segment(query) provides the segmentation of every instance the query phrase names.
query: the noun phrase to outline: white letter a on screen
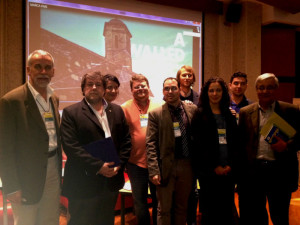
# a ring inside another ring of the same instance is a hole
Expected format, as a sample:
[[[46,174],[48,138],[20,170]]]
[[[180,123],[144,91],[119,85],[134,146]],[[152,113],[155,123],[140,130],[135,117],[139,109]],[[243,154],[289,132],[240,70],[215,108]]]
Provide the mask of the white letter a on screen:
[[[183,37],[182,33],[177,33],[176,38],[174,42],[174,46],[181,45],[181,47],[184,47],[185,45],[183,38]]]

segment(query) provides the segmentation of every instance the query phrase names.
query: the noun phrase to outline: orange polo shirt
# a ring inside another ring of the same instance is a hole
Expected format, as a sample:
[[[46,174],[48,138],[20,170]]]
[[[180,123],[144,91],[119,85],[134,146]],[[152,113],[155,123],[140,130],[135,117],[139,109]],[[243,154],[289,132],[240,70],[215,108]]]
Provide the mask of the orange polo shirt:
[[[137,105],[137,104],[134,99],[130,99],[121,105],[123,109],[130,130],[132,147],[129,162],[143,168],[147,168],[146,144],[146,132],[147,128],[144,123],[143,121],[141,125],[141,114]],[[161,101],[155,101],[154,99],[150,98],[149,105],[147,112],[148,116],[148,112],[157,107],[161,106],[163,102]]]

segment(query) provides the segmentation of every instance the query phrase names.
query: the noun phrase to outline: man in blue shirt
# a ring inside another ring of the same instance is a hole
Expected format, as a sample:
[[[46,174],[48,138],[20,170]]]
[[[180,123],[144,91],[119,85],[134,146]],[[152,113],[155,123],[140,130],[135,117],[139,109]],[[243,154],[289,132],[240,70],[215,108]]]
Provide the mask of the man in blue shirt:
[[[231,100],[230,107],[233,114],[234,115],[236,115],[238,121],[239,113],[240,109],[243,107],[253,103],[252,101],[246,98],[245,94],[244,94],[248,86],[247,81],[247,75],[244,73],[240,72],[236,72],[231,76],[229,84],[229,88],[231,93]]]

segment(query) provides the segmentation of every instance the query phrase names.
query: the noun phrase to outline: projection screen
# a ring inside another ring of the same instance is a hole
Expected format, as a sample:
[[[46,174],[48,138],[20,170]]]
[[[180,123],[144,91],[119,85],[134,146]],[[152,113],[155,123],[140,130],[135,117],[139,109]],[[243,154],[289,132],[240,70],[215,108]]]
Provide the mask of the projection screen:
[[[50,52],[55,60],[55,76],[52,80],[51,85],[60,99],[60,110],[69,105],[81,100],[83,96],[80,87],[81,77],[87,72],[99,71],[103,74],[112,74],[117,76],[121,83],[120,94],[115,103],[121,104],[132,97],[129,85],[129,80],[133,74],[144,74],[149,80],[152,97],[162,99],[162,82],[167,77],[176,77],[177,70],[183,65],[191,65],[196,73],[196,82],[193,88],[198,92],[201,84],[202,61],[201,57],[202,47],[202,14],[197,12],[130,1],[121,1],[126,3],[115,4],[117,1],[80,1],[32,0],[27,0],[26,5],[26,56],[35,49],[43,49]]]

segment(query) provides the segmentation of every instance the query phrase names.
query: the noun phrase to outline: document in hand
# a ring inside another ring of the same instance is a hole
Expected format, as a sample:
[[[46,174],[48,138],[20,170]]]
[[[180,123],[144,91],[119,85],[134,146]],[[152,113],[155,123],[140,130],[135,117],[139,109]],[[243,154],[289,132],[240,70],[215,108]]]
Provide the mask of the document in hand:
[[[92,142],[84,146],[83,146],[86,151],[90,153],[93,157],[100,159],[105,162],[114,162],[116,163],[112,166],[110,167],[115,167],[120,165],[120,160],[116,150],[115,146],[111,137],[109,137],[93,142]]]
[[[266,141],[270,144],[276,143],[276,138],[275,140],[274,136],[278,136],[279,137],[285,141],[287,141],[291,138],[296,134],[296,130],[288,123],[281,117],[276,113],[274,111],[273,113],[268,120],[261,130],[261,135],[263,135]]]

